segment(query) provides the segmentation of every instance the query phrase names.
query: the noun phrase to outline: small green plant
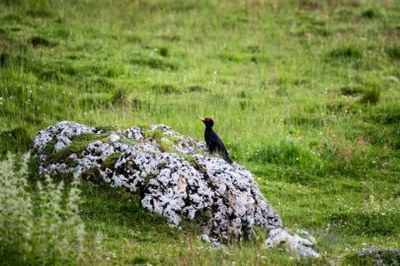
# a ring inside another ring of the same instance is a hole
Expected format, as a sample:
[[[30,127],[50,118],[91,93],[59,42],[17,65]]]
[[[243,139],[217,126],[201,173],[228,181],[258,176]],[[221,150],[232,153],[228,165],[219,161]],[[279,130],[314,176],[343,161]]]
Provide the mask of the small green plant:
[[[117,152],[115,153],[114,153],[107,157],[105,161],[103,162],[102,167],[102,168],[106,169],[104,168],[113,168],[115,164],[118,160],[122,154],[123,153]]]
[[[169,53],[168,48],[164,47],[161,47],[159,50],[159,54],[164,57],[168,57]]]
[[[357,47],[353,46],[344,46],[346,47],[341,47],[331,50],[328,55],[330,59],[345,59],[349,60],[354,59],[359,59],[361,58],[363,54],[361,49]]]
[[[43,37],[39,36],[33,36],[29,38],[28,38],[27,42],[33,46],[34,47],[40,46],[47,47],[51,47],[56,45],[55,43],[50,41]]]
[[[366,104],[370,104],[374,105],[377,104],[380,98],[381,91],[379,87],[377,86],[372,86],[370,89],[365,91],[361,99],[360,100],[361,103]]]
[[[76,265],[95,260],[100,253],[99,239],[92,241],[88,239],[84,224],[79,214],[80,191],[78,187],[78,178],[67,186],[62,182],[57,184],[47,176],[44,181],[37,182],[36,188],[31,188],[28,184],[28,156],[21,161],[17,160],[15,155],[8,154],[7,160],[0,162],[0,256],[2,260],[2,265]]]
[[[171,151],[172,147],[172,143],[168,138],[164,137],[162,137],[162,138],[158,140],[158,143],[160,147],[163,152],[167,152]]]
[[[179,93],[179,89],[174,86],[175,85],[169,84],[157,84],[152,86],[152,89],[158,93],[163,94],[168,94]]]
[[[192,166],[195,166],[196,165],[196,161],[194,157],[192,155],[188,154],[185,154],[181,156]]]
[[[377,8],[370,7],[362,12],[361,15],[362,18],[371,19],[375,19],[381,17],[383,15],[381,10]]]
[[[364,92],[364,89],[360,86],[345,86],[340,88],[340,91],[343,96],[356,96]]]
[[[158,141],[163,137],[165,136],[163,132],[159,129],[152,131],[151,130],[145,131],[145,136],[149,138],[153,138],[157,140]]]
[[[129,64],[141,66],[146,66],[152,69],[176,71],[180,68],[179,67],[176,63],[161,59],[166,57],[155,57],[150,55],[136,54],[129,60]]]
[[[51,140],[47,142],[43,149],[43,153],[46,155],[50,155],[55,152],[55,144],[58,142],[55,140]]]
[[[400,47],[399,45],[395,46],[397,45],[393,45],[388,47],[385,49],[386,54],[391,58],[394,60],[400,60]]]
[[[84,133],[79,135],[78,135],[71,138],[72,142],[71,145],[65,147],[57,152],[56,153],[54,149],[55,141],[52,140],[48,142],[45,147],[46,154],[49,154],[48,161],[55,163],[61,161],[68,161],[68,156],[74,153],[78,153],[82,151],[92,142],[98,140],[104,141],[108,135],[108,133],[94,134],[96,133]],[[48,149],[51,153],[46,153]]]
[[[127,104],[128,102],[129,96],[129,92],[128,94],[127,90],[122,89],[118,89],[114,94],[111,99],[111,103],[114,105],[118,105],[123,106]]]

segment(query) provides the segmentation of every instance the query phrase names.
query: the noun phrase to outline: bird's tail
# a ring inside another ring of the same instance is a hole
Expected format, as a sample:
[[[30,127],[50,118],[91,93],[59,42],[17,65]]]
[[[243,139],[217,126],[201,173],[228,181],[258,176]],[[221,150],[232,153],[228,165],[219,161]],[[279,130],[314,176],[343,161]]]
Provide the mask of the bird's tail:
[[[229,156],[228,151],[227,153],[226,149],[222,149],[224,150],[220,150],[219,153],[220,155],[227,163],[232,164],[233,162]]]

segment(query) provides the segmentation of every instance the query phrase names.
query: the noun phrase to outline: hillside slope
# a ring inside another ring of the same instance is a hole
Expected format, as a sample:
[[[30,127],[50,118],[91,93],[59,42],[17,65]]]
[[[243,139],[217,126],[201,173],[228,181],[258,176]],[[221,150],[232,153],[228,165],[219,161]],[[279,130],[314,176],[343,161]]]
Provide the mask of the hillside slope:
[[[289,227],[306,229],[317,237],[317,247],[323,258],[315,262],[323,264],[327,261],[342,263],[353,260],[358,251],[366,247],[400,247],[400,187],[398,183],[400,172],[400,45],[400,7],[397,0],[281,1],[191,1],[95,1],[20,0],[0,2],[0,155],[3,159],[7,151],[22,153],[32,148],[32,139],[37,131],[62,120],[73,120],[93,126],[110,126],[122,128],[160,123],[167,124],[184,134],[202,140],[203,127],[195,115],[214,116],[216,130],[223,140],[234,160],[246,166],[255,176],[263,192]],[[168,227],[160,217],[146,214],[124,193],[83,183],[82,216],[89,231],[103,231],[105,248],[104,263],[198,264],[261,263],[283,264],[298,263],[282,252],[262,250],[262,239],[229,247],[225,250],[213,250],[196,238],[199,229],[188,223],[189,230]]]

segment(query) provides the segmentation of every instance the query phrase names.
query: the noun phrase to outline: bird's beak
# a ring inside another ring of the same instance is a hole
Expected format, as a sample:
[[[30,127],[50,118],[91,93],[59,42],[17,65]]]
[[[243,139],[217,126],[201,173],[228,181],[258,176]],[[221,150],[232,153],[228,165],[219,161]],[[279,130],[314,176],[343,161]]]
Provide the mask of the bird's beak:
[[[195,116],[198,118],[203,121],[204,121],[204,118],[199,116]]]

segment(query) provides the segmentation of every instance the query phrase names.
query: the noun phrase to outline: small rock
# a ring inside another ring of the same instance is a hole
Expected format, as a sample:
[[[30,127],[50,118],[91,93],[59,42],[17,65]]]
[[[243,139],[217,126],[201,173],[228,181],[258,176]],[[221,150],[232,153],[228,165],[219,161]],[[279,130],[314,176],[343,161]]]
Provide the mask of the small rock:
[[[400,263],[400,248],[381,248],[377,249],[371,248],[365,248],[358,252],[358,256],[362,257],[367,256],[368,256],[372,257],[373,263],[372,265],[380,266],[381,265],[399,265]]]
[[[311,246],[314,244],[308,239],[303,238],[296,234],[291,234],[286,230],[282,228],[277,228],[271,230],[267,239],[265,242],[265,248],[274,248],[281,247],[286,250],[293,252],[300,256],[316,257],[316,258],[320,257],[320,254],[314,251]]]

